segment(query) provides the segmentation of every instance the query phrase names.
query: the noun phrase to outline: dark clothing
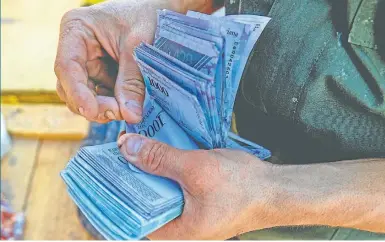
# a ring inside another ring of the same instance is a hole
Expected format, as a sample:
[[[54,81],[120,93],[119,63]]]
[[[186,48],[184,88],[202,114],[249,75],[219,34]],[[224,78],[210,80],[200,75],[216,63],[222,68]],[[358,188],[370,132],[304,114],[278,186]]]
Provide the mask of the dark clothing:
[[[374,157],[385,157],[385,57],[384,53],[385,37],[385,1],[381,0],[289,0],[229,0],[226,6],[227,14],[258,14],[272,17],[254,49],[241,82],[235,107],[237,129],[241,135],[272,150],[280,163],[308,163]]]
[[[375,157],[385,157],[385,0],[226,0],[226,15],[249,14],[266,15],[272,18],[255,46],[243,75],[235,106],[236,128],[240,135],[264,146],[273,151],[271,162],[286,164],[312,163]],[[370,233],[356,230],[321,227],[287,227],[256,231],[244,236],[249,239],[385,239],[385,235]]]

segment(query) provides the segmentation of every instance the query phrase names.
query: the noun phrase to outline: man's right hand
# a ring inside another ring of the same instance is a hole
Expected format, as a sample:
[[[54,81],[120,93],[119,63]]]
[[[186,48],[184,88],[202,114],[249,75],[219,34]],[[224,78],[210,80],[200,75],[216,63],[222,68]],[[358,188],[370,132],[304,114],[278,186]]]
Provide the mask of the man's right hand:
[[[61,22],[59,43],[55,65],[55,72],[58,79],[57,84],[57,91],[59,96],[73,112],[83,115],[89,120],[102,123],[114,120],[124,120],[130,123],[137,123],[141,121],[142,115],[142,108],[145,92],[144,84],[138,68],[133,58],[133,50],[141,42],[152,43],[156,26],[156,10],[165,8],[181,12],[186,11],[186,1],[178,0],[127,0],[125,1],[109,1],[89,7],[78,8],[70,11],[64,15]]]

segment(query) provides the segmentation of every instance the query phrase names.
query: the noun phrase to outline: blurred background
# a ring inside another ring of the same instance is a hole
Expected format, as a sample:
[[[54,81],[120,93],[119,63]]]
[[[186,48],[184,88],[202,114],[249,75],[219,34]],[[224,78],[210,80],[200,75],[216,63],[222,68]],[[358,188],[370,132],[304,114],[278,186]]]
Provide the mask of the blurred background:
[[[56,93],[56,78],[53,69],[59,32],[59,26],[61,18],[66,11],[80,6],[93,4],[102,1],[70,0],[60,1],[38,0],[3,0],[1,4],[1,137],[1,192],[2,196],[1,207],[1,223],[2,239],[17,238],[22,238],[30,240],[68,240],[93,239],[82,226],[78,218],[76,208],[67,194],[66,188],[59,175],[70,158],[78,149],[83,139],[87,137],[90,124],[83,118],[73,114],[61,103]]]
[[[70,112],[65,105],[61,102],[56,93],[56,77],[53,70],[59,34],[60,20],[64,13],[71,9],[98,3],[104,0],[72,0],[60,1],[38,0],[3,0],[1,4],[1,187],[1,239],[52,240],[76,240],[95,239],[83,227],[75,205],[69,197],[64,183],[59,174],[70,159],[82,145],[92,145],[116,140],[119,124],[100,125],[96,124],[91,124],[83,118]],[[222,9],[215,14],[224,15],[224,10]]]

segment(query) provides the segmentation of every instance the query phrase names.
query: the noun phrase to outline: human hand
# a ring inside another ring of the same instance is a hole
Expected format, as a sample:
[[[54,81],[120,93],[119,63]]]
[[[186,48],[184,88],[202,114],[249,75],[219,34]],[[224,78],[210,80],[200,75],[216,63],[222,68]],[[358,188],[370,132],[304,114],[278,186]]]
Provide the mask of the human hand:
[[[148,236],[151,239],[164,239],[168,240],[185,239],[227,239],[239,234],[259,228],[271,227],[276,225],[268,219],[267,201],[271,198],[271,172],[274,167],[270,164],[262,161],[242,151],[230,150],[204,150],[182,151],[148,138],[135,134],[125,134],[119,138],[118,143],[121,152],[127,160],[142,170],[152,174],[167,177],[176,181],[180,184],[184,195],[185,203],[182,215]]]
[[[83,115],[89,120],[104,123],[115,119],[119,121],[123,119],[129,123],[139,123],[142,117],[142,108],[145,90],[140,72],[133,58],[133,50],[141,42],[152,42],[156,26],[156,10],[165,8],[177,11],[182,11],[182,1],[178,0],[128,0],[124,1],[109,1],[88,7],[84,7],[72,10],[65,14],[61,21],[60,35],[55,66],[55,72],[58,79],[57,84],[57,91],[59,96],[73,112]]]

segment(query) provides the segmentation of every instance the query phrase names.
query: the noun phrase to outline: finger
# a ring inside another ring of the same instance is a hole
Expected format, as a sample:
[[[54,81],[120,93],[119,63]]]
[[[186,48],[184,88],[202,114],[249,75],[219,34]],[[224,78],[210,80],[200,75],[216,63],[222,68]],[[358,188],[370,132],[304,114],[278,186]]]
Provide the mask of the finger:
[[[89,79],[87,82],[87,86],[95,97],[97,96],[95,83],[91,80]]]
[[[95,87],[96,94],[102,96],[108,96],[113,97],[114,95],[112,94],[114,94],[113,90],[107,88],[100,84]]]
[[[115,86],[115,96],[119,104],[122,116],[129,123],[137,123],[141,121],[142,117],[144,96],[145,94],[145,87],[139,70],[137,65],[132,56],[132,51],[125,50],[127,51],[123,52],[119,62],[119,70],[118,75]]]
[[[125,134],[126,134],[126,131],[121,131],[118,136],[118,139]]]
[[[101,96],[97,96],[96,98],[98,102],[99,106],[98,107],[99,113],[98,117],[93,121],[101,123],[108,122],[114,120],[122,120],[122,117],[119,110],[119,106],[115,98],[113,97]]]
[[[80,115],[79,111],[75,109],[70,105],[67,103],[66,104],[67,108],[72,112],[75,114]]]
[[[121,152],[129,162],[141,169],[149,173],[160,176],[167,177],[182,183],[181,179],[183,175],[185,167],[187,151],[179,150],[168,145],[146,137],[136,134],[126,134],[119,138],[118,143]]]
[[[59,97],[63,102],[67,102],[67,99],[64,91],[59,81],[57,81],[56,86],[56,90]]]
[[[102,124],[110,122],[112,120],[110,120],[106,118],[100,119],[97,118],[92,120],[87,119],[88,121],[97,122]],[[66,103],[67,108],[72,112],[75,114],[80,115],[81,115],[78,110],[74,109],[71,105],[67,104]]]
[[[115,85],[116,75],[114,76],[110,75],[108,71],[108,67],[106,63],[101,59],[94,59],[96,60],[87,61],[87,62],[86,66],[89,78],[96,80],[102,84],[102,85],[111,89],[113,89]]]
[[[92,119],[96,117],[98,113],[98,104],[91,90],[87,86],[88,77],[85,65],[87,58],[87,45],[85,39],[92,38],[89,33],[79,21],[70,21],[62,26],[60,35],[57,55],[55,63],[55,72],[65,93],[66,93],[67,102],[72,108],[77,110],[88,119]]]
[[[91,90],[95,90],[96,88],[96,86],[93,80],[89,79],[87,81],[87,87]]]

